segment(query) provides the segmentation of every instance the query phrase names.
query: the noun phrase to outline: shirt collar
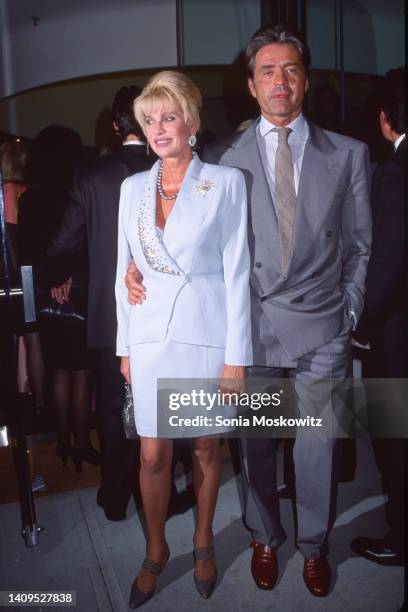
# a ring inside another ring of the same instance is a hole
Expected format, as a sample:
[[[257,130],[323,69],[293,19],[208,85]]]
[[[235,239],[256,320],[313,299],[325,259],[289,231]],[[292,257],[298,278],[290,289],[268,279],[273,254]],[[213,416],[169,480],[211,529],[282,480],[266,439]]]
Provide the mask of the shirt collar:
[[[402,133],[394,143],[394,152],[396,152],[400,144],[405,138],[405,133]]]
[[[287,127],[291,128],[293,132],[300,136],[303,140],[307,139],[308,132],[307,123],[303,113],[300,113]],[[259,127],[260,133],[262,137],[265,137],[271,130],[275,130],[278,126],[276,126],[268,120],[262,115],[260,120]]]
[[[140,140],[129,140],[122,143],[123,146],[136,145],[142,145],[146,144],[142,141]]]

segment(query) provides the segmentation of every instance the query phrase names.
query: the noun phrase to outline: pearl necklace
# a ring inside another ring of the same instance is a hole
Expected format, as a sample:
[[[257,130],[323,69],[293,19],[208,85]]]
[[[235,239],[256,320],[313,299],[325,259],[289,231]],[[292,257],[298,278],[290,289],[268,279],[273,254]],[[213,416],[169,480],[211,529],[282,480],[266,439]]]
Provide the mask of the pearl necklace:
[[[176,199],[178,195],[178,192],[172,195],[168,195],[164,192],[162,184],[163,164],[161,160],[157,177],[157,187],[160,197],[165,200],[171,201]]]

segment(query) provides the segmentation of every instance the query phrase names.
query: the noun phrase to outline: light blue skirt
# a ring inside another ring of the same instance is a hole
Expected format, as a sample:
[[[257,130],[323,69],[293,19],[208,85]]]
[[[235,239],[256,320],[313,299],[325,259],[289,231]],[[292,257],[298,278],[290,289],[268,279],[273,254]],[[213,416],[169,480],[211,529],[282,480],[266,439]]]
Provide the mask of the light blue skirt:
[[[158,428],[157,379],[219,379],[223,370],[225,354],[225,349],[177,342],[168,337],[162,342],[150,342],[130,346],[130,366],[136,430],[140,436],[157,438],[162,436],[158,435]],[[183,435],[178,428],[176,437],[200,437],[204,435],[214,435],[226,430],[221,428],[213,429],[206,427],[187,427]],[[235,406],[225,406],[225,415],[233,416],[236,412]],[[208,414],[205,410],[201,410],[201,414]]]

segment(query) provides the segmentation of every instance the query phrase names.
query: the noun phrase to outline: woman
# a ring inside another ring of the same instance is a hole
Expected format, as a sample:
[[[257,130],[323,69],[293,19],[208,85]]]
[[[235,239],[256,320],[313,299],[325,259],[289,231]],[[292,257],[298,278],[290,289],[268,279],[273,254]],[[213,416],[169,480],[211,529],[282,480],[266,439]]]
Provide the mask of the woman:
[[[69,204],[69,189],[74,171],[81,159],[82,145],[79,135],[69,128],[53,124],[40,131],[33,143],[32,180],[26,192],[20,197],[18,224],[21,264],[33,265],[37,288],[43,289],[37,300],[40,338],[46,366],[50,373],[51,399],[57,416],[58,438],[56,453],[65,467],[69,456],[80,473],[83,461],[95,464],[100,464],[100,453],[92,447],[90,437],[91,391],[90,354],[86,346],[85,314],[87,277],[87,262],[85,252],[81,257],[50,262],[46,258],[46,252]],[[73,282],[68,304],[65,308],[50,307],[48,279],[43,279],[45,267],[49,277],[58,275],[58,270],[61,266],[70,270]],[[75,305],[75,294],[80,296]],[[72,312],[67,316],[68,308]],[[73,441],[71,446],[71,429]]]
[[[209,378],[244,379],[244,366],[251,364],[252,355],[250,326],[249,261],[246,232],[246,196],[244,179],[239,170],[202,163],[192,152],[199,126],[200,92],[188,77],[178,72],[164,71],[153,76],[135,103],[136,116],[144,131],[150,146],[159,158],[150,171],[132,176],[123,183],[120,200],[116,294],[118,322],[117,354],[121,356],[121,372],[132,385],[136,426],[141,439],[140,483],[147,528],[147,557],[132,587],[130,606],[134,608],[146,602],[154,593],[156,578],[167,562],[169,551],[165,538],[165,524],[171,481],[172,440],[157,437],[157,378]],[[198,592],[205,598],[210,596],[216,583],[212,523],[220,477],[219,439],[211,437],[196,437],[193,442],[193,480],[197,503],[197,522],[194,538],[195,582]],[[124,278],[132,257],[144,279],[146,298],[142,305],[129,305]]]

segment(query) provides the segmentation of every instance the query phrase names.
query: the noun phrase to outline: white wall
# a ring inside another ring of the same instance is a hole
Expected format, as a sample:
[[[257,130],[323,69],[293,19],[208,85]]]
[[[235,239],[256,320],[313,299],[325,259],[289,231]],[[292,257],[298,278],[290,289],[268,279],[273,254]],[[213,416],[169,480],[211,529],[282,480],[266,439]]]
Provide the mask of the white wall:
[[[176,20],[176,0],[0,0],[1,71],[0,76],[0,98],[23,90],[58,81],[89,75],[150,67],[173,66],[177,64]],[[37,26],[33,26],[32,15],[40,18]]]
[[[245,48],[251,36],[261,25],[260,0],[183,0],[184,61],[186,65],[203,65],[232,64],[237,54]]]

